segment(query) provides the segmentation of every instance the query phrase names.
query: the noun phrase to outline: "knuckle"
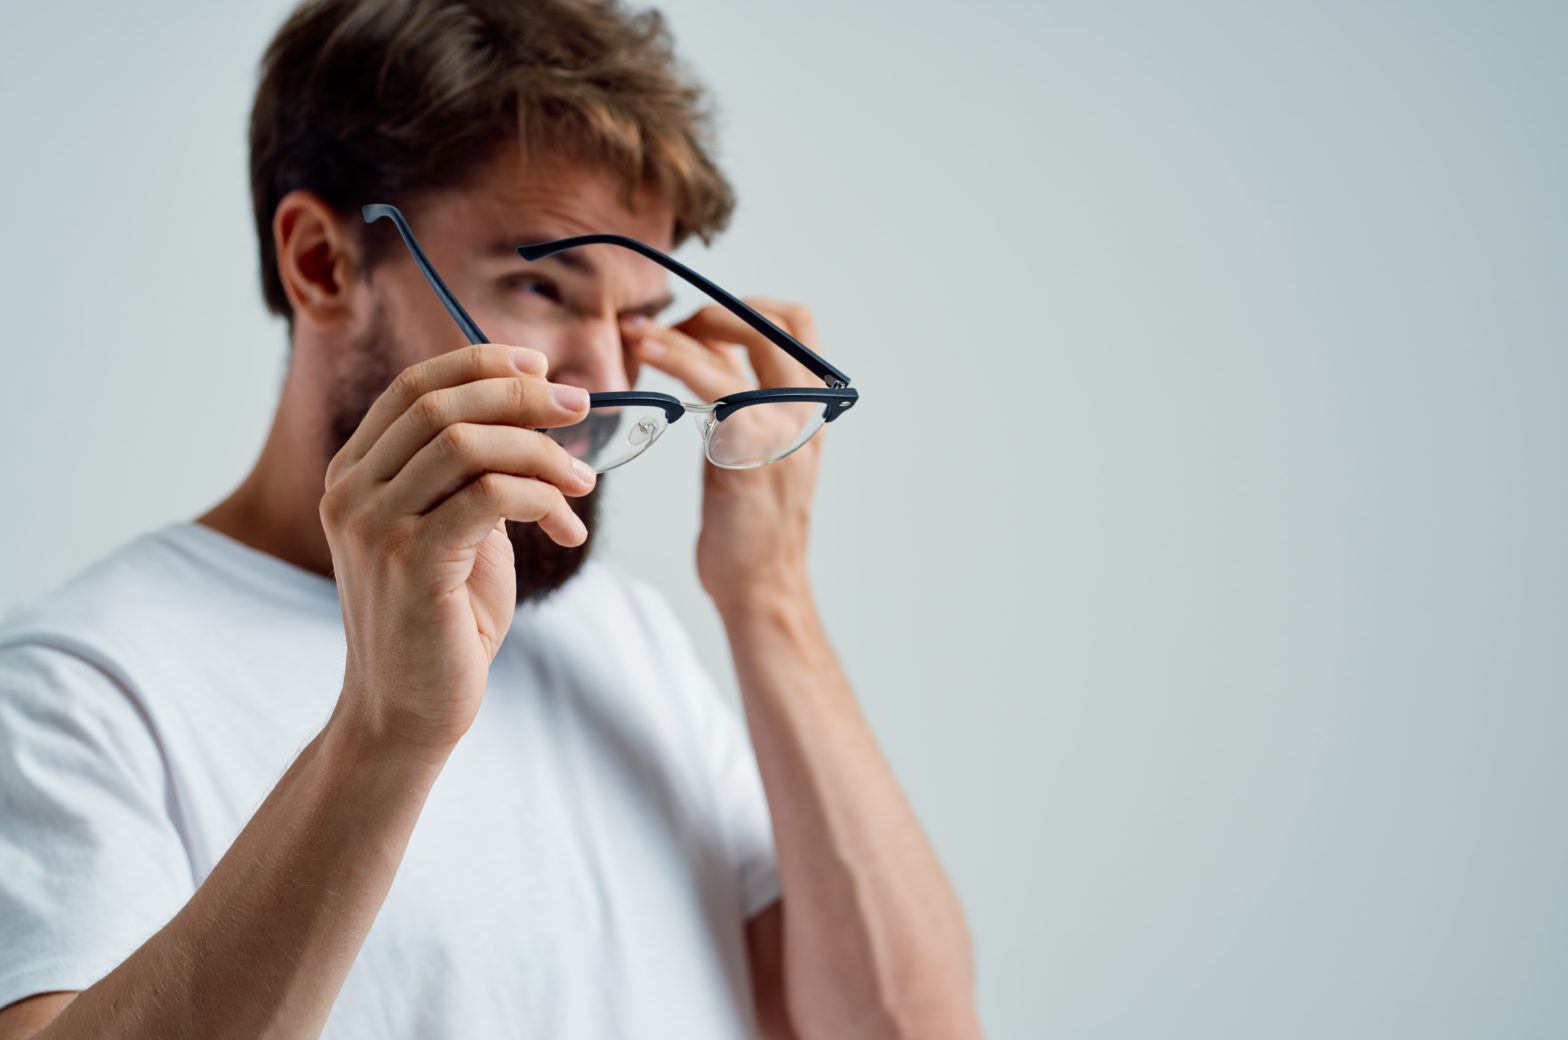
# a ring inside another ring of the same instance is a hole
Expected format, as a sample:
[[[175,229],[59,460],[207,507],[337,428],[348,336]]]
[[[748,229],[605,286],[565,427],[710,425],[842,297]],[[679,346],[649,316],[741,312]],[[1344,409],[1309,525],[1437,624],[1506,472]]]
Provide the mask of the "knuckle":
[[[364,511],[358,508],[359,504],[350,492],[350,486],[346,483],[341,483],[328,490],[322,497],[317,510],[325,528],[336,531],[355,531],[363,522]]]
[[[473,493],[480,503],[488,508],[500,505],[504,499],[506,484],[504,475],[494,472],[485,472],[472,482]]]
[[[440,389],[423,393],[414,402],[410,409],[414,419],[428,430],[444,426],[443,417],[446,413],[446,406],[450,396],[446,390]]]
[[[436,437],[438,448],[446,457],[456,459],[465,459],[473,456],[478,446],[478,431],[473,424],[459,422],[444,427]]]
[[[519,378],[511,380],[507,389],[508,405],[522,415],[526,415],[529,407],[530,389],[527,380]]]
[[[318,515],[324,527],[328,529],[333,529],[337,527],[342,517],[341,497],[329,488],[323,495],[318,505]]]
[[[504,349],[493,344],[483,343],[475,343],[465,348],[464,366],[471,372],[476,374],[485,372],[490,355],[498,350],[504,351]]]
[[[389,390],[397,400],[410,401],[417,399],[421,392],[420,378],[417,367],[409,367],[399,372],[390,385]]]

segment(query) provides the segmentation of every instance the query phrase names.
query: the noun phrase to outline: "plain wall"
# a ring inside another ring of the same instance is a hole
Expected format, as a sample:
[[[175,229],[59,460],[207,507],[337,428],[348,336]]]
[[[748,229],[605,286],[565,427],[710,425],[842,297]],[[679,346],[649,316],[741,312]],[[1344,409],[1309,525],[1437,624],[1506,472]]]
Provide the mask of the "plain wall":
[[[811,561],[822,612],[877,734],[960,891],[976,940],[983,1015],[991,1037],[1560,1037],[1568,1034],[1568,466],[1567,8],[1558,3],[752,3],[679,0],[665,5],[683,52],[722,105],[722,160],[743,200],[728,235],[680,255],[728,287],[812,305],[828,357],[853,376],[863,403],[830,430]],[[245,130],[257,62],[287,3],[7,4],[0,41],[4,406],[0,410],[0,602],[38,593],[148,528],[201,513],[236,486],[260,449],[282,376],[285,328],[261,307],[246,172]],[[665,589],[732,693],[726,647],[691,566],[700,490],[697,438],[677,427],[648,456],[608,479],[608,552]]]

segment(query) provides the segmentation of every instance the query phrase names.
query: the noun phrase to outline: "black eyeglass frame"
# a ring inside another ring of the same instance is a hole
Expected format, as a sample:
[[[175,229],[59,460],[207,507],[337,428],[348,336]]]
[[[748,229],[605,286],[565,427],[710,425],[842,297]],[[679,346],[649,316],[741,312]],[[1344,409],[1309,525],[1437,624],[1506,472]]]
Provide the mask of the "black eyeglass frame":
[[[515,247],[524,260],[535,261],[564,250],[592,244],[609,244],[629,249],[652,260],[705,293],[822,379],[827,386],[821,389],[806,387],[763,388],[730,394],[711,404],[713,419],[719,423],[744,406],[770,402],[820,402],[825,404],[824,423],[835,420],[859,400],[858,390],[849,387],[849,377],[735,296],[670,256],[633,238],[612,234],[588,234]],[[367,224],[383,217],[391,219],[425,278],[471,344],[490,342],[445,284],[418,243],[401,212],[393,204],[365,204],[360,212]],[[646,405],[663,409],[667,423],[673,423],[688,411],[688,406],[673,395],[652,391],[613,391],[589,393],[590,407],[605,406]]]

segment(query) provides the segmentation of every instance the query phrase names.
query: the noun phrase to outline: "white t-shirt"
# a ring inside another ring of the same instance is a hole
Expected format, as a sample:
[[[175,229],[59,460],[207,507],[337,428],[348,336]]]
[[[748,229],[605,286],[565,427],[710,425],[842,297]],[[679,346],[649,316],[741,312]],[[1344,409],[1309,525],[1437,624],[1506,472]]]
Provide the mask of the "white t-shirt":
[[[641,1037],[734,1038],[754,1031],[743,923],[779,896],[770,819],[742,716],[698,664],[688,638],[658,593],[600,563],[592,563],[544,604],[521,606],[493,664],[483,706],[432,789],[386,901],[351,969],[323,1035],[332,1038]],[[345,641],[336,584],[195,523],[178,522],[135,539],[53,591],[0,613],[0,1006],[41,991],[83,989],[112,969],[184,905],[332,709],[344,677]]]

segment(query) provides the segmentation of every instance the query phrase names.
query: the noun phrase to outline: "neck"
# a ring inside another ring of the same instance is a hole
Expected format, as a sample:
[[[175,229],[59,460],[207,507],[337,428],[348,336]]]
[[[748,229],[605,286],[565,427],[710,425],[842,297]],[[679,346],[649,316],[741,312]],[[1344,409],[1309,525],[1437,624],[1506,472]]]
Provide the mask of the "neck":
[[[299,567],[327,577],[331,574],[331,556],[318,513],[325,481],[326,460],[322,456],[321,432],[326,417],[306,405],[309,396],[301,392],[303,377],[299,364],[292,364],[263,451],[249,475],[227,498],[198,518],[196,522]]]

